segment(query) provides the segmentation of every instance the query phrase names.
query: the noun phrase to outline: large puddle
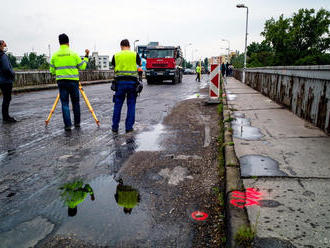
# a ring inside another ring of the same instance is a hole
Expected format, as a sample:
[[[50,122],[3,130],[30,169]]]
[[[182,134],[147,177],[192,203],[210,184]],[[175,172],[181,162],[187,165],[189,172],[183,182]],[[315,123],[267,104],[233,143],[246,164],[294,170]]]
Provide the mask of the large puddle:
[[[147,233],[150,232],[150,217],[147,212],[142,210],[140,203],[142,200],[146,202],[146,198],[141,200],[141,196],[138,190],[131,186],[126,184],[120,179],[117,183],[111,175],[99,177],[89,182],[85,182],[81,179],[74,180],[60,185],[48,192],[55,199],[49,199],[48,204],[34,202],[34,209],[25,208],[24,215],[30,216],[17,216],[21,220],[27,219],[26,221],[18,224],[5,231],[0,234],[1,247],[27,247],[32,246],[52,232],[52,235],[71,236],[90,243],[100,245],[117,245],[123,242],[129,242],[131,238],[136,239],[147,239]],[[13,223],[7,223],[8,226]]]

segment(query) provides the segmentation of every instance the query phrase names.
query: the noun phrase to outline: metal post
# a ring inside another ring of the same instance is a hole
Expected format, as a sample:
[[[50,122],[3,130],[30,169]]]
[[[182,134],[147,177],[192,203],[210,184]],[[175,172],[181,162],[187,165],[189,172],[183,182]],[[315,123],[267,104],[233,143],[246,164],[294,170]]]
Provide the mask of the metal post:
[[[247,49],[247,43],[248,27],[248,7],[246,7],[247,11],[246,16],[246,27],[245,42],[244,60],[243,76],[243,81],[242,79],[243,84],[245,84],[246,78],[246,65]]]
[[[135,40],[133,44],[134,44],[134,51],[136,51],[135,43],[139,41],[140,40]]]
[[[245,43],[244,57],[244,61],[243,74],[242,81],[245,85],[246,74],[245,76],[246,72],[246,59],[247,53],[246,55],[247,51],[246,52],[247,48],[247,43],[248,27],[248,7],[243,4],[239,4],[235,6],[238,8],[245,8],[247,9],[246,18],[246,26]]]

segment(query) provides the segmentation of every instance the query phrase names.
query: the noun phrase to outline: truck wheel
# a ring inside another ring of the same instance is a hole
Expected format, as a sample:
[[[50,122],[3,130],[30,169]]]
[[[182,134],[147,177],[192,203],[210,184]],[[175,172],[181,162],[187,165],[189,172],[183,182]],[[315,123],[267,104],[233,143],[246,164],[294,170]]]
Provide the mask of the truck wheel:
[[[153,81],[151,79],[147,79],[147,84],[153,84]]]

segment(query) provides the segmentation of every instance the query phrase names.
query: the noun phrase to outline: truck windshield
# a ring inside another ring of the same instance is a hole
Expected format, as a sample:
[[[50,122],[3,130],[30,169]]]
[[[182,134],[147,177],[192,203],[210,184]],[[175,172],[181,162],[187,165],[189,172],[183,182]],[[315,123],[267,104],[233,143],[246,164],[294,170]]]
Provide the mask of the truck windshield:
[[[174,56],[174,50],[166,49],[152,49],[148,50],[147,54],[147,58],[173,58]]]

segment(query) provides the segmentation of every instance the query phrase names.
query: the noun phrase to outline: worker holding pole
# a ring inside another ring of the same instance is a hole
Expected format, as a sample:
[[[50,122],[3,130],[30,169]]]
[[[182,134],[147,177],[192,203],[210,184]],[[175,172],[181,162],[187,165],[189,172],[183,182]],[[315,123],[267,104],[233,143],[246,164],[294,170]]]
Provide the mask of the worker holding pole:
[[[51,74],[55,75],[59,90],[59,97],[62,105],[62,109],[63,119],[66,131],[71,131],[72,125],[70,114],[69,103],[69,96],[70,96],[73,108],[74,118],[74,126],[79,129],[80,125],[80,115],[79,92],[79,70],[85,70],[87,65],[89,52],[88,48],[85,51],[85,58],[81,60],[80,56],[69,48],[69,37],[65,34],[60,34],[59,37],[60,49],[56,52],[53,55],[50,62],[50,70]],[[53,106],[53,108],[48,119],[46,121],[46,125],[47,125],[52,113],[55,109],[58,97]]]

